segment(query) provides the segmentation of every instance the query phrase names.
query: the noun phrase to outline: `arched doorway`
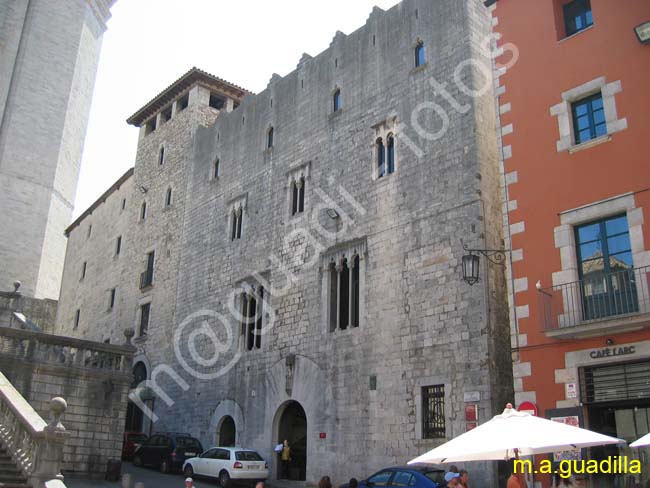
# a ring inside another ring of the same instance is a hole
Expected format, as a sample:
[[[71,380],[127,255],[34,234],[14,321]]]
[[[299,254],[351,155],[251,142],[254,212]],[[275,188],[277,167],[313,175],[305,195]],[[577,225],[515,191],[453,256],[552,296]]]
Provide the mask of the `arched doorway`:
[[[222,447],[231,447],[235,446],[236,442],[236,428],[234,420],[231,416],[224,416],[220,422],[217,433],[217,437],[218,445]]]
[[[289,443],[291,450],[291,461],[289,465],[288,473],[284,472],[284,467],[278,455],[278,468],[277,473],[278,479],[287,478],[291,480],[306,481],[307,453],[307,420],[305,412],[302,406],[297,401],[291,401],[280,407],[279,413],[279,421],[277,425],[277,443],[281,443],[286,439]]]
[[[142,432],[144,429],[144,414],[140,408],[133,402],[129,401],[127,407],[125,426],[125,432]],[[136,388],[143,381],[147,380],[147,369],[145,364],[141,360],[133,366],[133,380],[131,386],[132,389]]]

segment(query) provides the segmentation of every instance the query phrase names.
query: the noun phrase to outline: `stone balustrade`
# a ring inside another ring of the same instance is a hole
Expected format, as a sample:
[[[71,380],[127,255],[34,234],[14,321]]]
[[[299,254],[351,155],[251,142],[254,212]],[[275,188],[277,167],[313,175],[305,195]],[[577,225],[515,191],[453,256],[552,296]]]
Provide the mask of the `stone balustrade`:
[[[6,356],[12,356],[19,360],[34,362],[40,362],[64,366],[110,372],[131,373],[131,361],[134,349],[130,345],[122,346],[100,343],[73,338],[58,336],[37,332],[4,327],[0,327],[0,354]]]
[[[0,440],[12,457],[17,466],[23,473],[34,488],[52,485],[52,481],[62,481],[61,468],[63,457],[63,448],[67,433],[60,421],[61,416],[67,407],[65,400],[61,398],[53,398],[50,403],[51,420],[48,424],[42,418],[13,386],[4,375],[0,372]],[[59,482],[58,486],[66,486]]]

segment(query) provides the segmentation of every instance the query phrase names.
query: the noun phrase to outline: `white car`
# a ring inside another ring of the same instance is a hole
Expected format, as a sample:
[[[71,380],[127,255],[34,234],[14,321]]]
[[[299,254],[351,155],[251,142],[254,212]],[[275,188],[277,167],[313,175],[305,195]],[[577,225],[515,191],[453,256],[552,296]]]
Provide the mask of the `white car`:
[[[217,478],[222,488],[227,488],[231,480],[258,481],[265,481],[268,477],[268,465],[262,457],[254,450],[235,447],[214,447],[207,450],[198,457],[187,459],[183,465],[183,474],[188,477],[199,476]]]

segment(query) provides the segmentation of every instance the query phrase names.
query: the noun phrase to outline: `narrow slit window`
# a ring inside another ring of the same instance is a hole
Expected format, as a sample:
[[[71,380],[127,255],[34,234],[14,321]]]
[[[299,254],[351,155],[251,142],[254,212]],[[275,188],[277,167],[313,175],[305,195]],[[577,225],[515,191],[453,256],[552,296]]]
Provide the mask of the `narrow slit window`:
[[[237,233],[236,237],[237,239],[241,239],[242,231],[243,217],[243,213],[241,208],[240,208],[237,213],[238,218],[237,219]]]
[[[298,212],[300,213],[304,212],[305,194],[305,178],[301,177],[298,183],[299,187],[298,194]]]
[[[297,213],[298,205],[298,197],[299,191],[297,182],[293,179],[291,184],[292,200],[292,215],[295,215]]]
[[[166,193],[165,204],[166,207],[170,207],[172,204],[172,188],[168,188]]]
[[[143,222],[146,219],[147,215],[147,206],[146,202],[143,202],[141,206],[140,218]]]
[[[235,210],[234,209],[231,213],[231,224],[232,222],[231,229],[231,241],[234,241],[236,237],[237,229],[237,214]]]
[[[219,178],[220,166],[220,160],[217,158],[213,164],[213,179],[217,179]]]
[[[274,142],[274,129],[275,128],[271,127],[268,129],[267,136],[267,149],[269,149],[273,148]]]
[[[158,160],[159,166],[162,166],[164,164],[165,160],[165,150],[164,146],[162,146],[159,151],[159,156]]]
[[[340,273],[340,285],[339,289],[340,293],[339,314],[339,328],[343,330],[347,329],[349,322],[349,294],[350,286],[349,288],[350,272],[347,260],[343,260]]]
[[[387,173],[390,174],[394,173],[395,169],[395,157],[394,142],[394,138],[391,133],[387,138],[386,146],[387,158]]]

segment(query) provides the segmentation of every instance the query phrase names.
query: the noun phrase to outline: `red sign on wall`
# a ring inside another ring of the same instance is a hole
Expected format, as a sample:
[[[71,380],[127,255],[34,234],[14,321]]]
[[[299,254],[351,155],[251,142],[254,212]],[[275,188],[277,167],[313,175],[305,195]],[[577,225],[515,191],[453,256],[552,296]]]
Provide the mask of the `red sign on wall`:
[[[465,420],[468,422],[476,422],[478,419],[478,409],[476,404],[466,404],[465,407]]]
[[[320,434],[319,432],[319,438],[322,439],[326,439],[327,436],[325,432],[321,432]]]

